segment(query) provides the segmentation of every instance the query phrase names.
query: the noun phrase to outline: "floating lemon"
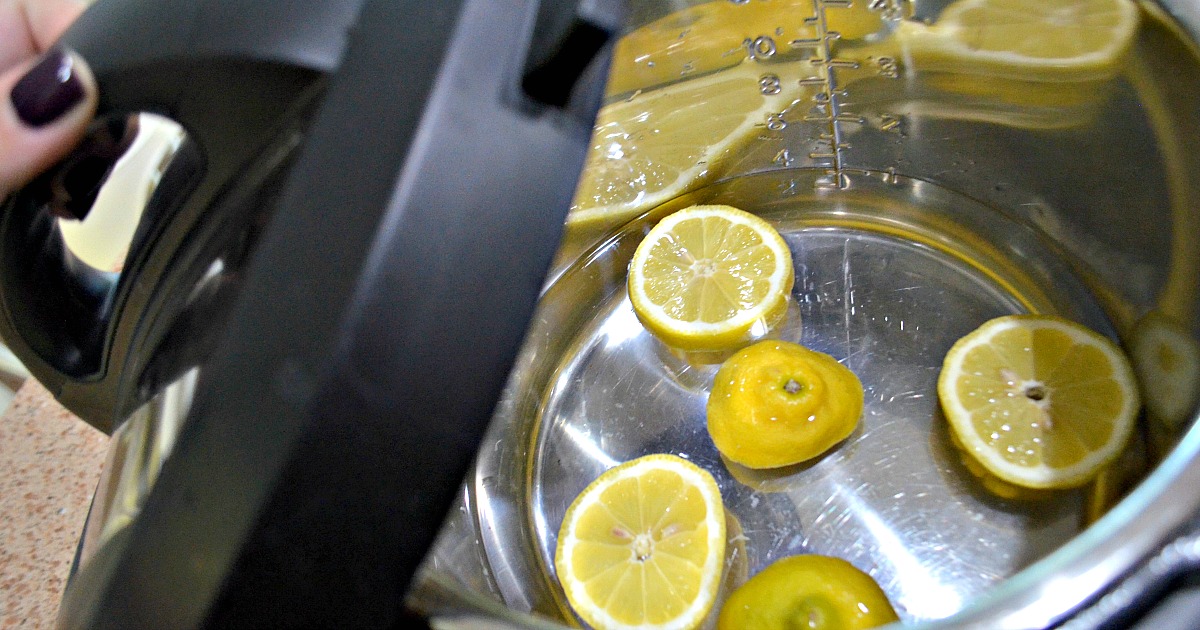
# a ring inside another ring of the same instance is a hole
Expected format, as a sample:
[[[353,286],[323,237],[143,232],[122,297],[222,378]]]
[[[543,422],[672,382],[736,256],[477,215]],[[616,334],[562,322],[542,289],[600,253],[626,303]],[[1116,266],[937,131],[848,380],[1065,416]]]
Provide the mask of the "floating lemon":
[[[1133,372],[1122,352],[1108,339],[1084,327],[1061,318],[1039,315],[1015,315],[993,319],[958,341],[946,355],[938,383],[940,401],[951,428],[964,450],[995,476],[1017,486],[1042,489],[1072,487],[1087,482],[1120,453],[1132,431],[1140,402]]]
[[[644,326],[669,346],[689,351],[715,351],[731,349],[763,334],[783,319],[795,276],[789,248],[777,231],[762,218],[726,205],[691,206],[666,217],[647,233],[631,260],[627,285],[633,309]]]
[[[559,533],[555,561],[558,578],[573,609],[589,624],[597,629],[689,630],[699,626],[714,605],[725,561],[726,517],[719,490],[710,474],[680,457],[660,454],[639,458],[610,469],[589,485],[570,505]]]
[[[717,372],[707,406],[707,428],[719,451],[730,460],[750,468],[773,468],[791,465],[816,457],[847,437],[856,427],[863,408],[863,389],[858,377],[830,356],[790,342],[770,340],[757,343],[734,354]]]
[[[596,232],[616,226],[711,180],[721,172],[727,158],[753,139],[757,131],[766,127],[769,117],[787,112],[804,92],[797,79],[811,71],[811,64],[788,52],[790,40],[817,37],[813,0],[788,0],[743,3],[715,0],[677,11],[625,34],[615,47],[607,91],[622,96],[599,111],[586,166],[568,216],[568,238],[581,231],[594,238]],[[826,10],[826,27],[847,42],[882,30],[882,15],[862,1]]]
[[[896,613],[878,584],[868,575],[842,559],[816,555],[799,555],[778,560],[753,577],[731,595],[724,604],[718,618],[717,630],[856,630],[878,627],[898,620]]]

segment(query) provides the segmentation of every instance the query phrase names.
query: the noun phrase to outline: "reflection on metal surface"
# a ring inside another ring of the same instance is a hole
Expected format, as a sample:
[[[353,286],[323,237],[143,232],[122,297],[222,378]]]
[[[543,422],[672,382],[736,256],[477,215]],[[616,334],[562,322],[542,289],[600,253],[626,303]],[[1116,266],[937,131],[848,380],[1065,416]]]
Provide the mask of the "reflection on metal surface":
[[[906,576],[902,594],[895,598],[895,602],[906,607],[913,617],[937,619],[948,616],[960,610],[964,605],[962,593],[929,577],[925,561],[920,557],[879,513],[867,503],[859,500],[852,489],[839,488],[837,496],[848,504],[848,511],[855,513],[864,528],[878,543],[881,556],[881,564],[890,565],[892,573]]]
[[[138,409],[113,433],[103,472],[99,482],[83,536],[79,564],[83,563],[120,530],[129,525],[138,514],[175,442],[191,404],[199,374],[199,368],[192,368]]]
[[[136,137],[114,165],[95,198],[95,202],[84,221],[58,220],[65,244],[80,260],[96,269],[111,271],[121,266],[141,215],[176,152],[182,144],[186,135],[182,127],[168,119],[151,114],[133,114],[136,119]]]
[[[1167,546],[1133,575],[1091,607],[1064,625],[1063,630],[1081,630],[1101,627],[1115,619],[1131,621],[1142,612],[1145,604],[1171,588],[1173,584],[1200,569],[1200,533],[1190,533],[1179,538]]]
[[[580,452],[590,460],[598,462],[606,469],[619,465],[621,461],[611,457],[598,446],[597,441],[593,436],[582,433],[576,426],[566,426],[561,429],[566,437],[574,446]]]

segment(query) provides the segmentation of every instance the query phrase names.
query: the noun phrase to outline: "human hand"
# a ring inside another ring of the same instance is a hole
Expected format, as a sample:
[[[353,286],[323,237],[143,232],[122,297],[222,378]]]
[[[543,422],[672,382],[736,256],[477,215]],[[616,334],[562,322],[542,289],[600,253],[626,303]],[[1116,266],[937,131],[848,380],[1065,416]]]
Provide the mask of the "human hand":
[[[53,46],[58,38],[86,7],[82,0],[0,0],[0,95],[7,96],[0,105],[0,201],[65,156],[81,139],[95,113],[97,99],[94,79],[82,59],[69,51]]]

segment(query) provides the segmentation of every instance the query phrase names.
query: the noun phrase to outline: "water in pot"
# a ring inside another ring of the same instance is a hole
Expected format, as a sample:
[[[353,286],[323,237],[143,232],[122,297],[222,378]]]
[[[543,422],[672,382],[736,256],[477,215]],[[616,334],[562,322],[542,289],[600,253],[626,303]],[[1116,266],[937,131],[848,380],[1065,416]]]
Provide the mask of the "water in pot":
[[[612,78],[560,255],[479,459],[412,601],[433,616],[480,606],[515,624],[577,623],[553,569],[558,529],[573,498],[606,469],[644,454],[666,452],[685,457],[714,474],[731,520],[723,597],[741,582],[785,555],[816,553],[844,558],[877,580],[905,623],[941,621],[983,627],[1047,626],[1083,608],[1164,541],[1186,516],[1161,514],[1163,502],[1195,507],[1194,491],[1172,496],[1192,461],[1190,440],[1176,448],[1192,417],[1197,384],[1196,301],[1200,74],[1189,28],[1200,24],[1182,3],[1103,1],[716,0],[633,4],[634,23],[616,48]],[[815,462],[766,472],[746,469],[722,458],[705,431],[704,408],[718,364],[671,351],[639,325],[624,289],[628,262],[651,224],[675,210],[697,203],[732,205],[769,219],[791,248],[796,279],[786,323],[771,334],[831,354],[860,376],[866,393],[861,424],[848,439]],[[1005,493],[954,446],[935,389],[944,354],[955,341],[991,317],[1024,312],[1061,315],[1121,342],[1144,380],[1138,428],[1119,459],[1087,486],[1033,496]]]

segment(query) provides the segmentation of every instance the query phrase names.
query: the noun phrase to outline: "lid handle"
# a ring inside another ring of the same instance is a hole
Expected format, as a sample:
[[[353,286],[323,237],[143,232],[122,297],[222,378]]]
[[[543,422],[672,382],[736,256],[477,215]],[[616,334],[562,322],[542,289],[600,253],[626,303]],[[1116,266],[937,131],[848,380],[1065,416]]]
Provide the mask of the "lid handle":
[[[29,186],[12,194],[0,209],[0,335],[29,370],[71,410],[104,432],[112,429],[117,382],[130,336],[166,267],[208,205],[267,142],[285,113],[320,84],[320,79],[339,64],[346,34],[361,7],[361,0],[296,0],[284,2],[102,0],[88,9],[65,34],[61,42],[87,60],[99,85],[99,110],[90,140]],[[90,268],[66,248],[56,220],[61,216],[82,217],[133,134],[125,126],[139,111],[159,114],[180,123],[188,135],[186,159],[170,164],[175,176],[157,190],[141,220],[121,273]],[[64,181],[86,179],[73,198],[63,199]]]

